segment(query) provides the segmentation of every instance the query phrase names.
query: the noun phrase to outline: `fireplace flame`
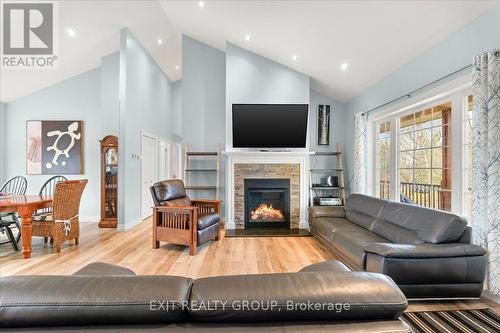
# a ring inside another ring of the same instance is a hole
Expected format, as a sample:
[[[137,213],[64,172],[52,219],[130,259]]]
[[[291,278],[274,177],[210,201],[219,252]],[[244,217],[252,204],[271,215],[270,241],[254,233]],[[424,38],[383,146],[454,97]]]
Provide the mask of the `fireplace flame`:
[[[282,212],[278,209],[274,209],[271,204],[269,205],[265,203],[261,203],[258,208],[250,212],[251,218],[253,220],[284,220],[284,217]]]

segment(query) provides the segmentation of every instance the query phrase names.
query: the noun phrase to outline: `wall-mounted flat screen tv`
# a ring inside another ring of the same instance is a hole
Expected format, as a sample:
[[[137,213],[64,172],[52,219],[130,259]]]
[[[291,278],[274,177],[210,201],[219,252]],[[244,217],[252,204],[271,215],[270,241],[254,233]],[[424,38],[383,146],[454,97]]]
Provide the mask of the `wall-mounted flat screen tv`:
[[[308,113],[308,104],[232,104],[232,116],[233,148],[306,148]]]

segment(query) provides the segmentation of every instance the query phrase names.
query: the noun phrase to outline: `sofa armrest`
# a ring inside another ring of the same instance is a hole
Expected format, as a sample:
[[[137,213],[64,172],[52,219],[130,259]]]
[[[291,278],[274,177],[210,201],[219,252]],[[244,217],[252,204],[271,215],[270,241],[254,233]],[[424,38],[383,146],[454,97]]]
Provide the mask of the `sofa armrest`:
[[[455,257],[478,256],[483,256],[486,252],[479,246],[470,244],[458,243],[436,244],[428,244],[428,243],[416,245],[385,243],[373,243],[368,245],[365,249],[365,252],[377,254],[384,257],[393,258],[408,258],[415,259],[436,258]]]
[[[309,208],[309,213],[312,218],[326,217],[337,218],[344,218],[345,216],[345,210],[343,207],[327,206],[315,206]]]

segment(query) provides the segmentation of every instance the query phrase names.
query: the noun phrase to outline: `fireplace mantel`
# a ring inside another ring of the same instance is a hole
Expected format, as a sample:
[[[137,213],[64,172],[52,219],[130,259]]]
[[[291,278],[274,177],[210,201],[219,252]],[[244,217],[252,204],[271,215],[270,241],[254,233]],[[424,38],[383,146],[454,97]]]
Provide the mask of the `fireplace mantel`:
[[[301,229],[308,229],[307,215],[308,199],[308,180],[309,158],[310,153],[306,150],[294,151],[285,151],[279,152],[271,151],[267,152],[255,151],[232,150],[223,152],[224,155],[227,156],[227,173],[226,186],[227,196],[225,229],[236,229],[235,218],[235,165],[241,164],[246,165],[258,164],[271,166],[275,164],[294,164],[299,165],[299,201],[300,205],[299,222],[298,227]]]

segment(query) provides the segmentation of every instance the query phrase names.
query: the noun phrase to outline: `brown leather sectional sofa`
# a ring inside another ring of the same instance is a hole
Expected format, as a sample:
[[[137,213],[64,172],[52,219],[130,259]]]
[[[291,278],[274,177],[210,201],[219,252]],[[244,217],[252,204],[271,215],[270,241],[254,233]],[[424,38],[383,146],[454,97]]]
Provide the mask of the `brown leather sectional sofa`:
[[[408,298],[416,299],[423,298],[476,298],[481,295],[485,273],[485,252],[481,247],[471,244],[471,229],[464,218],[445,212],[397,202],[393,202],[359,194],[352,194],[346,201],[345,209],[341,207],[311,207],[309,213],[311,232],[350,267],[355,270],[382,273],[391,277],[398,285]]]
[[[381,274],[351,271],[338,261],[328,261],[311,265],[296,273],[222,276],[193,279],[176,276],[136,276],[130,269],[102,263],[92,263],[70,276],[14,276],[1,278],[0,309],[0,326],[4,332],[54,332],[78,330],[88,332],[204,332],[208,331],[239,332],[353,332],[363,333],[390,332],[410,332],[410,328],[398,318],[407,306],[407,300],[391,279]]]

